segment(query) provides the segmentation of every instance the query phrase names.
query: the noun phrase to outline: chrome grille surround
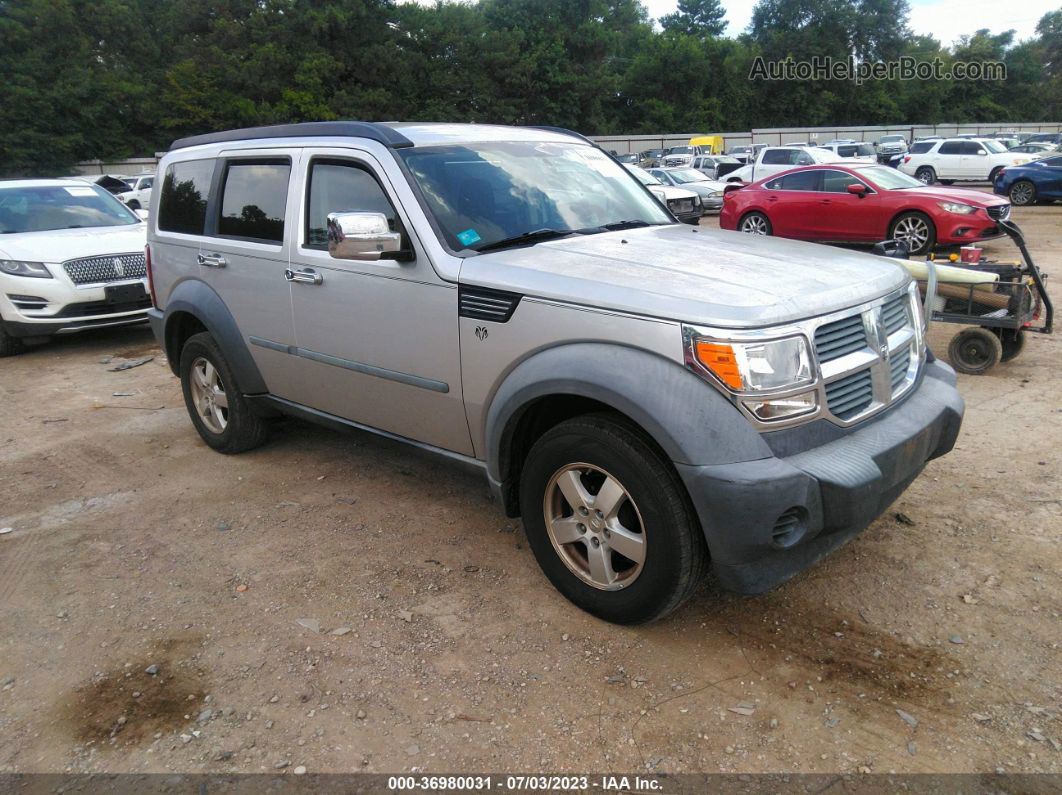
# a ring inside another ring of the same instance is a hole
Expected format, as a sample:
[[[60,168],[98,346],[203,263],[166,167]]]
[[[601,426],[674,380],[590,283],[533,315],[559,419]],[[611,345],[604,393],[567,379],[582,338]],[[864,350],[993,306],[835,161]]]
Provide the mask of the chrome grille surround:
[[[731,401],[758,430],[771,431],[822,419],[843,427],[852,426],[884,410],[912,388],[925,362],[926,352],[920,296],[913,280],[905,287],[862,305],[796,323],[754,330],[713,328],[683,325],[684,358],[686,366],[713,385]],[[813,383],[769,392],[739,393],[730,389],[696,359],[693,342],[698,338],[737,342],[761,342],[794,336],[804,336],[812,359]],[[811,413],[775,421],[763,421],[754,416],[742,403],[743,398],[781,398],[803,394],[810,391],[816,391],[818,409]],[[822,360],[816,353],[816,333],[823,327],[854,328],[853,317],[861,318],[865,343],[857,347],[847,344],[842,355]],[[866,383],[869,375],[869,400],[856,399]],[[836,412],[831,409],[831,393]]]
[[[987,215],[994,220],[1005,220],[1009,219],[1011,208],[1011,204],[1009,204],[990,206],[985,208]]]
[[[63,262],[62,267],[67,275],[75,285],[97,284],[140,279],[146,275],[146,258],[143,252],[114,254],[74,259]]]

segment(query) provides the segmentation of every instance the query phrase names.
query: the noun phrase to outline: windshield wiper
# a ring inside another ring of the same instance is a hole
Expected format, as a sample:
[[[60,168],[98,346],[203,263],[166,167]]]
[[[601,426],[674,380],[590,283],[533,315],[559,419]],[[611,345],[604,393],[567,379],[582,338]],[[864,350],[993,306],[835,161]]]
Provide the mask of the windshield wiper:
[[[474,250],[481,253],[492,250],[521,245],[529,245],[575,234],[582,234],[579,230],[567,229],[560,230],[551,228],[543,228],[537,230],[526,232],[519,235],[486,244]]]
[[[656,224],[639,219],[633,219],[604,224],[600,228],[605,230],[612,231],[658,225]]]

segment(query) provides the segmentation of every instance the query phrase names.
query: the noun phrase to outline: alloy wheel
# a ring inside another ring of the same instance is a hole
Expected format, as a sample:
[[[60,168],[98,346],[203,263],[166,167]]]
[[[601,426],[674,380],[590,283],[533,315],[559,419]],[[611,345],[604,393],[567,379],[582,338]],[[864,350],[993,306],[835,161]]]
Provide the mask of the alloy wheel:
[[[1034,189],[1031,183],[1025,182],[1020,182],[1011,187],[1010,196],[1012,204],[1017,205],[1024,206],[1032,203],[1034,196]]]
[[[223,433],[228,423],[228,398],[217,368],[206,357],[198,357],[192,363],[190,385],[193,403],[202,422],[212,433],[219,434]]]
[[[750,234],[757,235],[767,235],[767,226],[765,217],[757,215],[751,215],[742,220],[740,231]]]
[[[586,584],[602,590],[619,590],[632,584],[642,571],[646,556],[646,536],[640,513],[630,494],[616,478],[601,468],[585,463],[574,463],[561,468],[548,481],[543,500],[544,518],[548,534],[555,550],[567,568]]]
[[[900,220],[894,228],[892,237],[907,242],[910,250],[914,252],[921,251],[929,239],[929,230],[928,225],[923,219],[916,217],[908,217]]]

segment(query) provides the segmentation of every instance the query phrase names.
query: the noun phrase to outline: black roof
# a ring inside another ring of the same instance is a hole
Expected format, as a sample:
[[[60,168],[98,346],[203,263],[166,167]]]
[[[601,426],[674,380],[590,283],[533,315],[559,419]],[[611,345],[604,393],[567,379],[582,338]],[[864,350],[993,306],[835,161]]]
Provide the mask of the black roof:
[[[376,123],[353,121],[322,121],[254,127],[210,133],[177,139],[170,145],[170,151],[199,145],[266,138],[329,137],[358,137],[376,141],[392,148],[411,147],[414,143],[390,126]]]

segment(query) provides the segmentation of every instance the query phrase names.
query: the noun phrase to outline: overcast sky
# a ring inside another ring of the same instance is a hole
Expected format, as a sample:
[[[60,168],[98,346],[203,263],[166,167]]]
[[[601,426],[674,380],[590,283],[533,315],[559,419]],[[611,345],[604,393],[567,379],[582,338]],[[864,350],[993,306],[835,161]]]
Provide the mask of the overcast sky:
[[[982,27],[997,33],[1012,28],[1016,30],[1018,40],[1030,38],[1034,35],[1035,27],[1042,15],[1059,7],[1057,0],[938,0],[909,0],[911,7],[910,27],[917,33],[932,35],[948,46],[962,34],[971,34]],[[727,34],[733,36],[743,31],[750,21],[755,0],[721,0],[727,12],[726,17],[729,24]],[[678,0],[642,0],[652,17],[657,18],[674,11]]]

